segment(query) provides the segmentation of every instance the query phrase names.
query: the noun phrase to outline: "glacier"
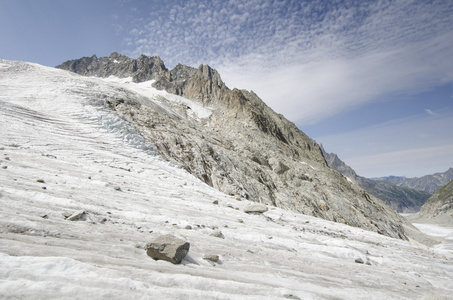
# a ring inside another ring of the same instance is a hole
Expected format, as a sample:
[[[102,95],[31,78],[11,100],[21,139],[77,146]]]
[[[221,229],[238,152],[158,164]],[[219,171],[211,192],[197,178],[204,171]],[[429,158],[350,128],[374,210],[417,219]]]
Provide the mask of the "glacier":
[[[165,110],[167,101],[189,101],[161,91],[157,93],[145,86],[118,80],[86,77],[30,63],[0,60],[0,265],[0,298],[5,299],[123,299],[127,297],[142,299],[450,299],[453,292],[453,248],[429,247],[419,243],[403,241],[353,227],[274,207],[262,215],[248,215],[242,209],[252,202],[224,194],[205,184],[176,165],[161,158],[153,145],[145,141],[135,130],[104,105],[105,99],[133,97]],[[189,253],[180,265],[151,260],[143,248],[148,241],[161,234],[173,234],[192,243]],[[63,215],[84,209],[86,218],[70,222]],[[183,103],[192,107],[195,118],[202,118],[210,113],[187,102]],[[221,259],[216,264],[202,258],[207,254],[218,255]],[[212,232],[220,229],[224,238],[214,237]]]

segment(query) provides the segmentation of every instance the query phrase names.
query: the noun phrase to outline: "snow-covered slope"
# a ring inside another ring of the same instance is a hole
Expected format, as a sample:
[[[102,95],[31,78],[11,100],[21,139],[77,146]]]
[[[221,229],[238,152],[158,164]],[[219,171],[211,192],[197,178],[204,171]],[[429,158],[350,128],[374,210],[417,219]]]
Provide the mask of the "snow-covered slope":
[[[160,159],[151,145],[145,142],[133,129],[84,93],[85,88],[110,97],[125,96],[121,86],[102,79],[81,77],[77,75],[32,64],[0,60],[0,299],[9,299],[299,299],[446,299],[452,295],[453,257],[451,250],[429,248],[355,228],[272,207],[265,215],[247,215],[242,210],[249,202],[220,193],[184,171]],[[144,245],[155,237],[169,233],[191,242],[190,252],[181,265],[153,260],[145,254]],[[85,218],[70,222],[62,215],[85,209]],[[220,255],[220,261],[215,263],[202,259],[207,254]],[[28,70],[37,76],[24,79],[17,74]],[[166,109],[156,100],[154,109]]]

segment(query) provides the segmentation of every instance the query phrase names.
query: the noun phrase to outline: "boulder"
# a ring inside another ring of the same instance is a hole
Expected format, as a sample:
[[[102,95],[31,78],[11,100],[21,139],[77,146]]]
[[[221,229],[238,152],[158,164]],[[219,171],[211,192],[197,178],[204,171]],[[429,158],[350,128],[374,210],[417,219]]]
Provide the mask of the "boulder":
[[[356,261],[355,262],[360,264],[364,264],[364,262],[362,258],[358,258],[354,260]]]
[[[245,213],[254,214],[260,214],[265,212],[269,210],[268,209],[266,205],[261,203],[254,203],[247,206],[243,209]]]
[[[147,255],[156,260],[165,260],[170,262],[174,264],[178,264],[182,261],[189,251],[190,243],[169,234],[163,235],[157,238],[153,241],[147,244],[145,248]]]
[[[219,256],[217,255],[207,254],[205,255],[204,255],[203,259],[206,260],[213,262],[218,262],[219,260]]]
[[[80,210],[76,212],[74,212],[71,216],[70,215],[67,219],[71,221],[75,221],[80,219],[84,216],[85,212],[84,210]]]

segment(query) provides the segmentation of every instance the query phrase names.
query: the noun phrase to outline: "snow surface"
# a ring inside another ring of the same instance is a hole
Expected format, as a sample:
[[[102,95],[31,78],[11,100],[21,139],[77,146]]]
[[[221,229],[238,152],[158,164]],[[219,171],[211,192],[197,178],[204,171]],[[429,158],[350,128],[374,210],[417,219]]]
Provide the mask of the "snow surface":
[[[443,238],[443,242],[439,244],[434,246],[436,248],[448,250],[453,250],[453,228],[449,227],[441,226],[433,224],[428,224],[414,223],[413,225],[415,226],[421,231],[429,235]]]
[[[200,119],[204,119],[209,118],[212,113],[210,109],[206,108],[201,105],[196,103],[193,101],[177,95],[167,93],[166,91],[162,91],[155,89],[152,85],[155,80],[145,81],[146,82],[137,83],[133,82],[131,77],[125,78],[120,78],[113,76],[108,77],[110,78],[103,79],[105,80],[126,88],[150,99],[155,102],[170,102],[176,104],[182,104],[188,107],[193,113],[196,117]]]
[[[272,207],[264,215],[247,215],[241,209],[250,202],[237,200],[211,188],[184,171],[160,159],[153,146],[145,142],[133,129],[100,104],[105,97],[136,96],[139,90],[135,84],[114,82],[96,78],[87,78],[34,64],[0,61],[0,299],[298,299],[450,299],[453,294],[453,249],[428,248],[359,229]],[[189,254],[180,265],[154,260],[146,255],[143,245],[161,234],[172,234],[191,242]],[[61,215],[79,210],[86,210],[85,218],[70,222]],[[207,254],[220,255],[220,261],[216,264],[202,258]],[[166,101],[149,96],[147,101],[163,105]],[[148,86],[142,85],[140,96],[145,97]],[[214,237],[215,230],[220,230],[224,238]],[[173,96],[160,92],[170,103]],[[360,258],[364,264],[354,262]]]

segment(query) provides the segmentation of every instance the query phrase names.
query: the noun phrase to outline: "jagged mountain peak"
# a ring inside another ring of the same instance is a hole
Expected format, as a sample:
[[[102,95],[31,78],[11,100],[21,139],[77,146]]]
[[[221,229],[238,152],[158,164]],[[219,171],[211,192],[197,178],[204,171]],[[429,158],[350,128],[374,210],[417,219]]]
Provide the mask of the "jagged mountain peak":
[[[71,60],[65,62],[55,67],[58,68],[67,70],[86,76],[106,77],[113,76],[121,78],[132,77],[133,82],[142,82],[155,79],[160,76],[169,72],[168,71],[163,61],[157,56],[152,57],[144,55],[140,55],[138,59],[133,59],[115,52],[114,52],[108,57],[102,57],[98,58],[96,55],[89,57],[83,57],[79,59]]]

